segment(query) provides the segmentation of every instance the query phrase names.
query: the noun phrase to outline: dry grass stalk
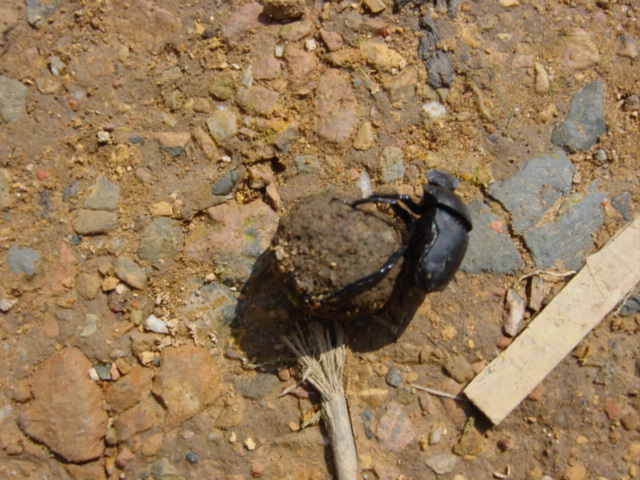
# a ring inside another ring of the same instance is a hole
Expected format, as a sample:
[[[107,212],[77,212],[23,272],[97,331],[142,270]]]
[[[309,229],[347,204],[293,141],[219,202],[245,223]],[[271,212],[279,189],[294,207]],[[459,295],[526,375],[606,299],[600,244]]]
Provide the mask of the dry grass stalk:
[[[298,324],[298,335],[283,339],[286,344],[296,355],[303,370],[303,380],[308,380],[321,395],[323,415],[331,443],[338,480],[356,480],[358,470],[355,443],[343,385],[343,376],[345,361],[345,355],[344,334],[341,326],[337,323],[333,324],[335,338],[332,342],[330,329],[324,325],[317,322],[309,322],[309,334],[305,335]]]

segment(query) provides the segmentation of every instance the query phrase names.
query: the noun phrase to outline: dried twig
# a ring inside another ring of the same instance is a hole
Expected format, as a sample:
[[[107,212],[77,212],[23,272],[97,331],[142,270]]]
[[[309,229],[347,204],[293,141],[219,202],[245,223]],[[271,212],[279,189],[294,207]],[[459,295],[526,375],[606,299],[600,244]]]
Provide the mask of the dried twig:
[[[343,375],[345,360],[344,334],[342,328],[338,323],[334,324],[335,338],[332,342],[330,330],[318,322],[312,322],[308,324],[309,334],[305,335],[298,324],[298,334],[282,340],[298,356],[298,361],[303,368],[303,379],[307,379],[321,395],[323,414],[332,447],[338,480],[356,480],[358,470],[355,443],[343,385]]]
[[[417,390],[424,391],[433,395],[451,399],[458,401],[462,401],[469,402],[469,401],[466,397],[454,395],[427,387],[422,386],[414,384],[412,384],[411,387]]]

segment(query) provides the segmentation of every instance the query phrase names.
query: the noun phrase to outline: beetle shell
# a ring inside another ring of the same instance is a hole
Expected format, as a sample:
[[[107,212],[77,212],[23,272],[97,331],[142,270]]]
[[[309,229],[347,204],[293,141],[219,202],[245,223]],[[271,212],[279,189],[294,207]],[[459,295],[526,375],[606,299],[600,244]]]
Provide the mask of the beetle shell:
[[[451,280],[462,262],[468,246],[468,233],[472,228],[468,210],[458,196],[448,189],[431,185],[426,185],[423,201],[426,205],[431,204],[434,209],[433,215],[424,215],[424,220],[417,228],[425,228],[429,231],[416,246],[419,254],[415,272],[416,280],[426,292],[443,290]]]

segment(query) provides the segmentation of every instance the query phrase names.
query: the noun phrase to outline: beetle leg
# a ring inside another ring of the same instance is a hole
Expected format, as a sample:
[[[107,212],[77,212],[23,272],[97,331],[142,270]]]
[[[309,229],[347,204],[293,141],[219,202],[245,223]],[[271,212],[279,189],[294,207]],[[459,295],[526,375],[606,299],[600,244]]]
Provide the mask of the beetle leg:
[[[326,301],[347,294],[354,296],[372,288],[384,279],[389,271],[396,265],[405,252],[405,248],[404,247],[395,252],[390,256],[382,267],[376,271],[349,284],[323,298],[322,301]]]
[[[418,205],[407,195],[392,195],[376,194],[369,197],[355,201],[350,204],[353,208],[366,203],[384,203],[390,205],[396,215],[402,219],[408,227],[414,220],[406,209],[402,208],[399,203],[400,202],[406,205],[410,210],[415,212],[414,207],[418,209]]]

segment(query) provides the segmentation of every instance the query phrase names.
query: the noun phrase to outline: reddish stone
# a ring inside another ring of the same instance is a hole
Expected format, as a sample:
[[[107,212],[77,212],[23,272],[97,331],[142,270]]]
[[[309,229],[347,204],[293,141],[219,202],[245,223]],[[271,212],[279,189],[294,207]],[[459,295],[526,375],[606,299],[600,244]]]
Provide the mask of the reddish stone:
[[[614,399],[607,398],[605,402],[605,411],[607,418],[611,421],[615,421],[619,420],[622,414],[622,407],[613,400]]]
[[[391,403],[388,408],[386,413],[382,417],[378,425],[376,434],[378,439],[383,446],[392,451],[400,451],[415,440],[415,434],[412,428],[410,420],[407,418],[399,404]]]
[[[117,381],[107,390],[105,398],[108,405],[115,413],[120,413],[134,406],[142,401],[145,397],[149,396],[151,388],[153,375],[153,370],[139,366],[128,374]]]

